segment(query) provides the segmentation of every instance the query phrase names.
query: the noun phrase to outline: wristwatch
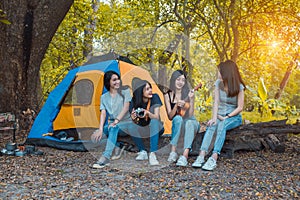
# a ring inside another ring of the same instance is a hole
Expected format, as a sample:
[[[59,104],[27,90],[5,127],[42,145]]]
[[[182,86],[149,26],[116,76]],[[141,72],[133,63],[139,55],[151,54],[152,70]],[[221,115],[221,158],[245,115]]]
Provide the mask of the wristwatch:
[[[227,117],[230,118],[233,116],[229,116],[229,114],[226,114]]]

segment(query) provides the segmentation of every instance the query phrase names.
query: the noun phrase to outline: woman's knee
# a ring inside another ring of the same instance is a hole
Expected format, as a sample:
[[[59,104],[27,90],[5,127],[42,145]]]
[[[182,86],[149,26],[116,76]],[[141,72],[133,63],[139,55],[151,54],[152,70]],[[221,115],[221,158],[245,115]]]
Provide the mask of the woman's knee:
[[[199,123],[195,120],[187,120],[185,123],[185,129],[188,130],[194,130],[196,132],[199,128]]]
[[[187,120],[185,123],[185,127],[188,128],[194,127],[194,124],[192,120]]]
[[[182,116],[178,115],[177,115],[172,119],[172,123],[176,124],[184,122],[183,121],[183,120]]]
[[[230,130],[234,128],[238,127],[242,125],[242,118],[239,116],[238,116],[234,118],[227,123],[225,125],[225,130]]]
[[[150,126],[159,126],[161,122],[160,120],[156,119],[151,119],[150,124]]]

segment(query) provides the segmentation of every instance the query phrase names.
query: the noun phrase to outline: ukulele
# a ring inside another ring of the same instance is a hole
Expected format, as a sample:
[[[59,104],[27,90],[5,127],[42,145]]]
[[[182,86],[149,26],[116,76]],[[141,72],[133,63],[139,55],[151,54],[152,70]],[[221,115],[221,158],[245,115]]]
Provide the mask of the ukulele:
[[[189,108],[190,107],[190,103],[188,102],[188,98],[190,97],[186,97],[184,101],[185,101],[185,103],[183,107],[177,109],[177,114],[181,116],[184,116],[186,112]],[[201,89],[202,85],[202,83],[200,83],[192,90],[197,91],[199,89]]]

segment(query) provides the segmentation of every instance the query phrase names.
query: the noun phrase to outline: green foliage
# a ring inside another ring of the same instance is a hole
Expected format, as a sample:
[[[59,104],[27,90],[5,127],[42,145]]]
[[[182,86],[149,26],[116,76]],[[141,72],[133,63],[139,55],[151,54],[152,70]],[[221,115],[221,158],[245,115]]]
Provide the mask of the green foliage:
[[[0,23],[3,23],[8,25],[12,23],[11,22],[5,18],[7,17],[5,12],[4,11],[0,9]]]
[[[247,89],[252,95],[252,101],[251,103],[257,106],[255,110],[256,111],[260,113],[260,118],[262,119],[266,119],[270,120],[274,118],[280,118],[280,116],[288,118],[295,116],[299,116],[299,112],[297,112],[297,110],[296,106],[290,106],[289,104],[277,99],[272,98],[268,98],[267,92],[268,93],[267,89],[265,86],[263,79],[260,79],[260,81],[258,84],[257,91],[250,87],[247,87]]]
[[[300,104],[300,68],[293,67],[291,76],[279,100],[274,98],[285,73],[291,61],[299,62],[295,56],[299,51],[299,36],[300,31],[299,20],[299,14],[300,2],[291,0],[283,1],[266,1],[262,0],[248,1],[218,1],[204,0],[196,4],[192,1],[178,2],[178,13],[183,19],[178,18],[174,12],[174,1],[166,0],[160,1],[156,0],[152,1],[147,0],[109,1],[102,2],[89,0],[75,0],[74,4],[59,28],[50,45],[41,67],[41,76],[44,94],[46,98],[48,92],[57,84],[72,65],[78,66],[83,64],[89,55],[96,55],[108,53],[112,49],[119,54],[127,56],[135,63],[150,71],[156,80],[158,77],[159,65],[158,61],[163,52],[174,39],[175,34],[185,34],[183,23],[190,23],[188,28],[190,45],[190,61],[194,68],[189,73],[193,78],[194,83],[203,82],[203,88],[196,93],[196,116],[201,119],[210,118],[210,114],[212,105],[212,90],[216,77],[216,65],[220,60],[231,59],[236,54],[236,59],[243,78],[248,88],[245,93],[246,109],[261,113],[259,118],[271,118],[281,116],[295,116]],[[178,47],[165,65],[168,79],[172,71],[182,67],[182,57],[185,57],[185,45],[182,40]]]
[[[249,112],[246,111],[242,112],[242,117],[244,120],[248,120],[252,123],[266,122],[274,120],[280,120],[287,119],[283,116],[261,116],[260,113],[256,112],[257,111]]]
[[[252,112],[243,111],[245,112],[242,112],[242,116],[243,120],[246,120],[251,122],[252,123],[266,122],[276,120],[283,120],[287,119],[287,124],[292,124],[296,123],[297,120],[299,120],[299,114],[297,115],[293,115],[287,118],[288,117],[280,115],[276,115],[269,117],[265,116],[261,116],[260,113],[254,111]]]
[[[89,49],[92,44],[93,36],[93,25],[92,27],[93,19],[93,14],[92,1],[88,0],[80,1],[81,0],[76,0],[63,21],[59,27],[55,35],[50,44],[42,63],[41,70],[41,79],[43,90],[44,96],[44,100],[46,99],[48,94],[61,80],[68,71],[72,68],[82,64],[86,60],[87,52],[89,52]]]
[[[258,86],[258,95],[263,102],[266,101],[267,97],[267,90],[264,83],[263,78],[260,78],[260,80]]]

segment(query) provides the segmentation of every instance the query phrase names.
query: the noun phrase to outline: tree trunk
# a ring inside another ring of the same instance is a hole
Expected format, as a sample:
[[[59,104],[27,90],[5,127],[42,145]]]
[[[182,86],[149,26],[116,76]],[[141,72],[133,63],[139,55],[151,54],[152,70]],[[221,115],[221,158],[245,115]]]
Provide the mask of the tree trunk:
[[[283,91],[287,84],[289,79],[292,72],[293,64],[294,66],[294,61],[291,61],[289,66],[288,66],[285,74],[283,79],[280,84],[280,87],[275,95],[275,99],[279,99],[280,98]]]
[[[175,37],[170,43],[166,49],[164,50],[162,54],[159,58],[158,83],[163,86],[167,87],[166,76],[166,68],[165,66],[168,62],[170,58],[173,54],[174,52],[177,48],[181,39],[181,35],[175,35]]]
[[[32,109],[38,112],[41,106],[41,86],[39,73],[42,60],[50,42],[58,27],[73,3],[73,0],[63,0],[65,1],[56,0],[3,0],[0,5],[0,9],[4,10],[7,14],[7,18],[12,24],[8,25],[0,23],[0,64],[1,68],[0,81],[0,112],[12,112],[19,116],[22,111],[28,108]]]

